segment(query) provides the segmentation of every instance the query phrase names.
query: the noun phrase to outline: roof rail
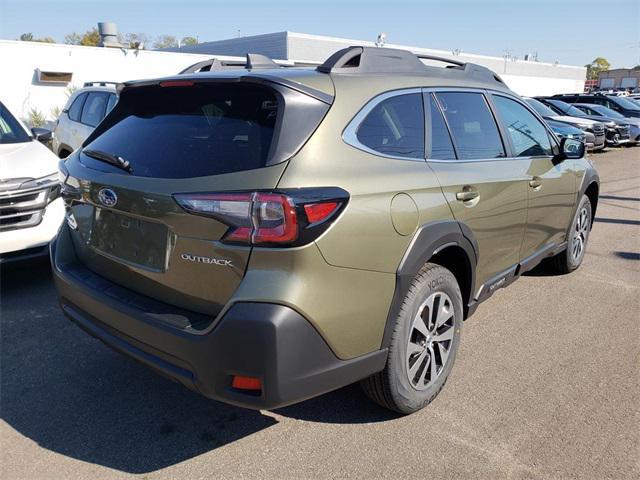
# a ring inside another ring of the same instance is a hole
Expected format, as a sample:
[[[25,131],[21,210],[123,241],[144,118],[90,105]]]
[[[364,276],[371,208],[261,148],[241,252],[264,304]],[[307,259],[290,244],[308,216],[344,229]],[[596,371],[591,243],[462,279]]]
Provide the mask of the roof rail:
[[[244,68],[249,70],[281,68],[281,66],[268,57],[260,54],[247,53],[245,61],[237,60],[221,60],[217,58],[214,58],[196,63],[179,72],[179,74],[185,74],[210,71],[234,69]]]
[[[504,85],[503,80],[493,71],[483,66],[471,63],[467,63],[448,58],[424,54],[415,54],[406,50],[375,47],[352,46],[340,50],[331,55],[323,64],[317,67],[318,71],[325,73],[404,73],[425,74],[429,72],[428,67],[421,60],[437,61],[452,64],[446,68],[460,69],[470,75],[478,77],[485,81],[498,82]]]
[[[120,82],[106,81],[90,81],[88,82],[84,82],[83,87],[98,86],[114,85],[118,85],[119,83]]]

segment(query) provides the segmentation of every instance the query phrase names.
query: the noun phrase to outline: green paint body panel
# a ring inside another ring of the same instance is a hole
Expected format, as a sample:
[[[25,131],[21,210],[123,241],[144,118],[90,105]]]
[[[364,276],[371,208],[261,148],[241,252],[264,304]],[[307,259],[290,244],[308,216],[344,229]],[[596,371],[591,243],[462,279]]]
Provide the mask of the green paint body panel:
[[[446,221],[461,223],[477,250],[473,268],[476,292],[486,282],[550,245],[562,246],[587,172],[593,168],[586,159],[554,162],[552,158],[505,158],[477,161],[402,160],[369,153],[343,141],[344,129],[366,104],[379,95],[393,90],[430,88],[487,89],[487,84],[445,69],[432,75],[390,74],[370,75],[322,74],[317,72],[280,69],[244,73],[244,77],[278,77],[333,97],[332,104],[319,126],[289,160],[260,169],[198,178],[164,179],[101,172],[84,166],[72,155],[66,163],[70,176],[78,180],[82,198],[70,208],[79,226],[71,235],[76,255],[86,267],[116,284],[156,300],[212,317],[206,331],[214,329],[224,313],[239,302],[273,303],[288,306],[308,320],[340,359],[351,359],[380,349],[396,286],[396,275],[410,247],[417,231],[423,225]],[[220,241],[229,226],[210,218],[185,212],[171,195],[188,192],[223,192],[307,188],[311,187],[338,187],[349,193],[348,204],[325,232],[305,246],[293,248],[267,248],[229,245]],[[106,214],[98,201],[98,191],[105,186],[117,192],[120,202]],[[229,267],[186,261],[183,254],[230,260]],[[459,201],[456,195],[472,185],[480,195],[472,201]],[[528,183],[536,176],[542,183],[536,191]],[[493,88],[510,95],[509,89],[496,83]],[[226,78],[240,75],[226,72],[215,75]],[[166,263],[158,261],[166,250]],[[91,237],[101,231],[100,239]]]

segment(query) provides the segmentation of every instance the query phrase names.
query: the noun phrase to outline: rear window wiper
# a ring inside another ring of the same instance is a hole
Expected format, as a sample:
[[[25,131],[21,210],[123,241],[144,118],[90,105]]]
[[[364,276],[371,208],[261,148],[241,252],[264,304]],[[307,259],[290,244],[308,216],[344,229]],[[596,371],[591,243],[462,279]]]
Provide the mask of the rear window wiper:
[[[131,173],[133,172],[133,168],[131,167],[130,162],[119,156],[106,152],[98,150],[86,149],[86,148],[82,150],[82,153],[92,158],[99,160],[117,167]]]

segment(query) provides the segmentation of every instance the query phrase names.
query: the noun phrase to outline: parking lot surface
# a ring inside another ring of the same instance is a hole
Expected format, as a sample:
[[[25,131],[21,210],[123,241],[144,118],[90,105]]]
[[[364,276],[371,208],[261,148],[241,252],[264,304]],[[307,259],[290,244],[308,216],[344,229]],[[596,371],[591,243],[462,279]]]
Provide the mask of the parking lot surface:
[[[456,364],[445,389],[429,407],[416,414],[402,418],[372,405],[355,385],[275,412],[254,412],[207,400],[108,349],[67,321],[58,308],[48,265],[41,261],[2,270],[1,311],[0,469],[1,479],[77,478],[96,479],[139,475],[143,478],[405,478],[550,478],[623,479],[640,478],[640,146],[591,155],[602,177],[600,202],[584,265],[572,275],[554,276],[541,267],[495,295],[466,323]]]

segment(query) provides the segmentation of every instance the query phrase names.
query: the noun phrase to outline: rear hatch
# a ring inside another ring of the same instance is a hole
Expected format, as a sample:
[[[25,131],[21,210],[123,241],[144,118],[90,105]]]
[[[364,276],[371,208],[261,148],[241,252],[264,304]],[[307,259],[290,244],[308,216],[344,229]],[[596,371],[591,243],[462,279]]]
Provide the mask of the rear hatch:
[[[247,205],[235,200],[256,191],[268,191],[275,188],[288,160],[308,139],[327,112],[330,105],[299,90],[253,78],[209,78],[183,79],[133,84],[122,89],[118,104],[85,142],[83,148],[72,155],[61,168],[66,179],[63,190],[72,240],[79,260],[92,272],[137,294],[212,318],[221,310],[238,286],[244,274],[251,250],[250,242],[225,241],[231,229],[225,216],[213,217],[197,210],[202,198],[210,199],[205,206],[227,214],[231,217]]]

